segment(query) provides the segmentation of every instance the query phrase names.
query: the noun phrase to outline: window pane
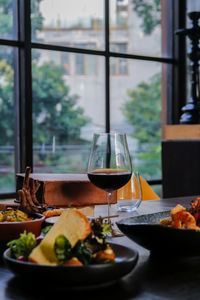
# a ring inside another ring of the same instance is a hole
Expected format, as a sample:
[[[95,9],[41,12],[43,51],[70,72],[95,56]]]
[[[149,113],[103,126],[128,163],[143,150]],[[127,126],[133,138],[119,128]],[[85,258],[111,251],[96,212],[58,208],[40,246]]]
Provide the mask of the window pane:
[[[65,74],[69,75],[70,73],[70,64],[69,57],[69,53],[62,52],[61,55],[61,64],[64,68],[65,72]]]
[[[148,0],[149,1],[127,0],[122,0],[120,1],[114,1],[110,2],[110,40],[111,44],[110,47],[111,51],[115,51],[122,53],[130,53],[153,56],[161,56],[161,12],[160,1]],[[120,43],[120,47],[115,47],[115,50],[113,48],[113,43]]]
[[[97,73],[96,64],[96,58],[94,55],[86,56],[82,54],[77,54],[76,57],[76,74],[79,75],[94,75]],[[80,48],[87,48],[88,45],[90,49],[95,49],[95,44],[93,43],[82,43],[80,44],[75,44]]]
[[[160,198],[162,198],[162,185],[151,185],[151,187]]]
[[[127,60],[126,60],[122,58],[115,58],[111,57],[110,60],[110,74],[112,75],[119,76],[124,75],[128,75],[128,67]]]
[[[110,69],[111,75],[124,75],[128,74],[128,70],[126,60],[124,60],[120,58],[115,58],[114,60],[111,56],[110,61]],[[121,52],[126,53],[127,47],[127,43],[121,43],[117,42],[119,43],[111,43],[110,46],[110,50],[113,52]]]
[[[187,0],[187,12],[199,11],[200,9],[200,4],[199,0]]]
[[[119,74],[124,75],[126,75],[128,73],[127,64],[126,60],[125,60],[121,58],[119,58]]]
[[[115,58],[111,57],[110,60],[110,74],[112,75],[116,75],[117,73],[116,69],[117,61]]]
[[[82,54],[77,54],[76,57],[76,67],[75,65],[76,69],[76,74],[79,75],[84,75],[85,71],[84,64],[84,57],[86,57]]]
[[[124,77],[111,77],[111,129],[127,133],[128,137],[128,142],[133,163],[133,168],[138,171],[147,179],[156,179],[161,178],[161,70],[162,64],[153,62],[141,61],[124,59],[124,64],[128,66],[129,72],[128,76]]]
[[[15,190],[14,169],[14,106],[14,71],[13,56],[14,50],[10,47],[4,46],[0,46],[0,75],[1,73],[0,82],[0,130],[1,134],[0,145],[0,189],[1,193],[12,192]]]
[[[17,35],[17,29],[15,25],[14,27],[14,18],[16,21],[17,9],[17,0],[3,0],[5,1],[0,1],[0,38],[7,39],[16,39]]]
[[[76,62],[77,54],[68,53],[68,60],[70,67],[70,76],[66,76],[63,66],[59,60],[55,63],[51,58],[52,53],[57,54],[58,58],[62,54],[57,51],[33,50],[32,54],[34,59],[32,67],[33,71],[33,114],[34,172],[43,173],[71,173],[85,172],[86,170],[93,132],[105,131],[105,98],[104,93],[105,89],[104,82],[104,58],[99,56],[81,55],[87,71],[87,63],[93,56],[99,72],[93,76],[89,75],[77,76]]]
[[[78,44],[84,43],[87,49],[104,49],[104,0],[53,0],[44,0],[40,2],[33,0],[31,1],[32,7],[32,41],[38,41],[49,44],[58,44],[63,46],[65,45],[73,47],[78,47]]]
[[[94,55],[92,56],[93,55],[87,57],[87,75],[95,75],[97,74],[96,63],[96,57]]]
[[[70,66],[69,57],[69,53],[63,52],[62,52],[53,51],[49,52],[48,58],[52,63],[62,66],[63,70],[63,72],[67,75],[71,74],[70,73]]]

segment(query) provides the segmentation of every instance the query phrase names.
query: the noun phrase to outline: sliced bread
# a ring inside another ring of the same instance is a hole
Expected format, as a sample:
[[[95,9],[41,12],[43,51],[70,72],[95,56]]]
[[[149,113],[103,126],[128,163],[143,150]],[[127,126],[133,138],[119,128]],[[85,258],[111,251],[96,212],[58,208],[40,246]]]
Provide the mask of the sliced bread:
[[[63,211],[57,222],[53,226],[39,245],[35,248],[33,250],[29,256],[29,261],[39,264],[55,265],[59,263],[57,259],[54,250],[54,246],[55,240],[58,235],[62,234],[68,239],[73,248],[75,244],[76,244],[78,240],[83,240],[88,236],[91,231],[90,223],[87,217],[80,212],[76,209],[69,208]]]

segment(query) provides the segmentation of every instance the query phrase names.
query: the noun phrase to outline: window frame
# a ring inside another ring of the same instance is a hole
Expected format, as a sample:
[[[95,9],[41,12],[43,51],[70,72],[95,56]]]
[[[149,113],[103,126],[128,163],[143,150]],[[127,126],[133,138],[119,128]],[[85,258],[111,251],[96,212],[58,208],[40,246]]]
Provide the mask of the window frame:
[[[185,96],[186,92],[182,89],[186,81],[185,76],[185,55],[184,40],[174,36],[174,30],[183,27],[186,13],[186,0],[161,0],[161,4],[164,9],[162,13],[162,30],[164,30],[163,24],[169,28],[167,32],[164,31],[162,41],[163,47],[167,48],[172,47],[172,57],[158,57],[112,52],[109,48],[110,41],[109,32],[109,0],[104,0],[105,32],[105,50],[99,50],[87,49],[51,44],[44,44],[31,41],[31,0],[14,0],[15,9],[17,9],[17,18],[14,18],[14,27],[17,32],[18,40],[4,39],[0,39],[0,46],[10,46],[15,47],[15,73],[14,77],[15,87],[15,164],[15,173],[19,173],[24,172],[26,166],[30,166],[33,171],[33,163],[32,110],[32,93],[31,54],[32,49],[67,52],[75,54],[84,54],[101,56],[105,58],[105,131],[110,132],[110,58],[122,58],[126,59],[159,62],[164,65],[171,66],[170,70],[163,70],[164,79],[162,81],[162,105],[165,111],[162,115],[163,123],[174,124],[178,123],[181,108],[185,102]],[[0,195],[0,199],[16,197],[16,193],[5,193]],[[162,179],[148,181],[151,184],[162,184]]]

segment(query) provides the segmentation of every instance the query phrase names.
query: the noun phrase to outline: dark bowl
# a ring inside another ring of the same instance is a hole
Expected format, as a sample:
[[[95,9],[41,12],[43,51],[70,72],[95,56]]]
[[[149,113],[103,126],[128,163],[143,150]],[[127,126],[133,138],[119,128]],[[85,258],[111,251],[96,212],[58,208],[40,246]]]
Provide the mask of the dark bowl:
[[[170,211],[164,211],[166,212],[161,212],[122,219],[116,223],[117,225],[122,232],[128,237],[135,242],[141,246],[151,251],[160,255],[166,254],[175,256],[184,255],[200,255],[200,231],[196,230],[188,229],[179,229],[171,227],[159,225],[158,223],[160,219],[170,216]]]
[[[41,226],[44,220],[45,220],[45,216],[37,213],[31,216],[32,217],[35,219],[29,221],[15,222],[0,222],[0,242],[3,243],[7,242],[11,240],[19,238],[21,232],[22,234],[26,229],[26,232],[31,232],[35,234],[35,236],[39,236],[41,231]]]
[[[116,257],[116,262],[114,263],[100,264],[84,266],[58,266],[40,265],[29,262],[20,262],[15,259],[11,258],[11,252],[9,248],[3,253],[3,258],[6,263],[8,267],[12,272],[25,278],[30,278],[30,276],[37,278],[37,282],[46,280],[48,283],[50,282],[70,287],[75,286],[83,286],[105,284],[115,281],[132,271],[136,264],[138,259],[138,255],[137,251],[121,245],[112,243],[109,243],[115,253]]]

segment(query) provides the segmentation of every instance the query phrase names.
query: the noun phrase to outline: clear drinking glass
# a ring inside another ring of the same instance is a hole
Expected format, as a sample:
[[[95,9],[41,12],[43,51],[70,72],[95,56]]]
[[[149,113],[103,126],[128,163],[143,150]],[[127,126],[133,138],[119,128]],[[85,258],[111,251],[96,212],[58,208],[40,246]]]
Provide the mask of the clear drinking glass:
[[[89,159],[87,172],[89,180],[95,185],[101,189],[105,190],[108,194],[108,216],[111,216],[111,211],[110,200],[112,192],[122,187],[130,180],[132,172],[132,168],[130,156],[127,142],[126,138],[126,134],[115,132],[109,133],[95,133],[93,137],[93,142]]]
[[[142,200],[142,191],[140,177],[138,172],[133,172],[131,178],[128,183],[117,191],[117,209],[118,211],[127,212],[132,212],[136,210],[139,206]]]

